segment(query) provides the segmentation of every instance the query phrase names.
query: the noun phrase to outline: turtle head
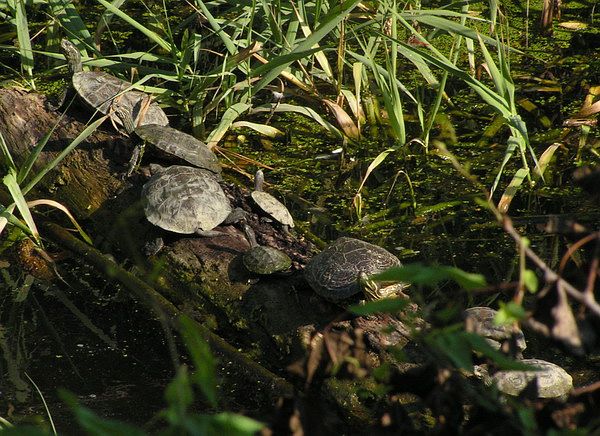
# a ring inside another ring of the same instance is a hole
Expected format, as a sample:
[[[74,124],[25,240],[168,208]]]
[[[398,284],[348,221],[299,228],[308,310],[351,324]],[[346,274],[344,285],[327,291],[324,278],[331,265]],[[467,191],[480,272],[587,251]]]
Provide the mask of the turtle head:
[[[135,129],[135,123],[130,110],[116,99],[112,104],[111,107],[112,112],[116,115],[123,125],[128,134],[131,134]]]
[[[391,298],[401,296],[405,296],[403,291],[407,286],[406,284],[397,282],[383,282],[379,283],[373,280],[364,272],[360,272],[357,281],[367,301],[372,301],[387,298]]]
[[[263,190],[264,178],[264,174],[263,172],[260,168],[255,174],[254,183],[255,181],[255,191],[261,191]]]
[[[81,55],[79,50],[72,42],[67,39],[62,39],[60,44],[61,50],[67,61],[70,70],[72,74],[83,71],[82,64]]]

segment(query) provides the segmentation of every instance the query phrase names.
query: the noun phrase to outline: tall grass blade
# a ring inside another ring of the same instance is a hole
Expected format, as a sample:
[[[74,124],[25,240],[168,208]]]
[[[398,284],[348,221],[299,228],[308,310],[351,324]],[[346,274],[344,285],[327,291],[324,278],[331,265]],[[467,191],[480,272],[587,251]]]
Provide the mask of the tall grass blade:
[[[101,37],[104,31],[108,27],[114,16],[114,13],[106,9],[98,20],[98,21],[94,35],[94,41],[96,48],[100,47],[101,43]],[[113,0],[111,4],[116,8],[120,9],[120,8],[127,0]]]
[[[246,112],[250,109],[251,105],[246,103],[235,103],[225,111],[221,120],[219,124],[210,134],[207,139],[207,144],[210,149],[217,145],[231,126],[236,119],[241,115]]]
[[[15,20],[17,31],[17,36],[19,44],[19,51],[21,62],[21,67],[27,78],[31,87],[35,90],[35,84],[33,78],[33,72],[34,64],[33,53],[31,45],[29,30],[24,0],[15,0]]]
[[[292,112],[301,114],[312,119],[324,127],[327,131],[340,139],[344,139],[344,136],[340,130],[326,120],[314,110],[308,107],[282,103],[275,108],[274,112]],[[263,106],[252,109],[251,113],[262,112],[269,112],[273,109],[270,106],[266,107]]]
[[[90,48],[93,42],[91,35],[76,9],[71,0],[47,0],[51,7],[51,15],[58,20],[68,36],[73,39],[85,42]],[[81,54],[86,54],[85,52]]]
[[[332,9],[329,13],[322,18],[321,23],[311,34],[294,48],[291,53],[295,53],[309,50],[336,28],[339,23],[360,3],[360,0],[346,0]],[[270,69],[254,87],[253,94],[255,94],[274,80],[291,62],[291,61]]]
[[[82,237],[88,244],[93,245],[93,243],[91,239],[79,224],[75,218],[71,213],[65,206],[60,203],[53,200],[47,199],[40,199],[27,202],[28,208],[33,208],[39,205],[44,205],[52,207],[61,211],[66,215]]]
[[[46,174],[54,168],[78,145],[90,136],[110,115],[105,115],[91,124],[87,127],[63,150],[50,162],[33,177],[23,190],[23,194],[25,194],[31,190]]]
[[[175,45],[168,42],[155,32],[140,23],[139,22],[122,11],[117,7],[105,0],[96,0],[110,12],[141,32],[149,38],[154,43],[158,45],[163,49],[170,53],[177,55],[177,48]]]
[[[33,237],[39,243],[39,233],[36,226],[26,201],[17,181],[16,171],[10,170],[3,178],[3,183],[7,188],[15,204]]]

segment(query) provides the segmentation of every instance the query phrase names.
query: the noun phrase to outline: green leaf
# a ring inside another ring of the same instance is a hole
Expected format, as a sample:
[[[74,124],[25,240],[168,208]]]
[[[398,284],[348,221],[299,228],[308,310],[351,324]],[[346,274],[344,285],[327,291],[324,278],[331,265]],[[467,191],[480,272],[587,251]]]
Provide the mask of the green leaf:
[[[170,382],[165,391],[165,396],[169,407],[162,413],[172,425],[180,425],[184,418],[190,405],[193,403],[194,397],[186,366],[180,366],[174,379]]]
[[[507,324],[511,324],[518,321],[522,320],[526,317],[526,313],[524,308],[520,305],[510,300],[507,304],[501,301],[499,303],[499,308],[494,318],[494,323],[500,325]]]
[[[184,315],[179,318],[180,329],[180,333],[185,343],[194,364],[194,372],[191,377],[193,382],[199,387],[208,401],[213,407],[217,407],[216,372],[216,363],[209,346],[194,321]]]
[[[530,270],[531,269],[526,269],[523,273],[523,282],[527,290],[531,293],[536,293],[538,289],[539,285],[539,284],[538,278],[534,271]]]
[[[74,413],[81,428],[87,435],[96,436],[144,436],[146,433],[132,425],[117,421],[98,417],[96,414],[89,409],[78,404],[77,397],[73,394],[64,390],[59,390],[59,395],[63,401],[68,404],[72,411]]]
[[[501,369],[506,370],[534,370],[532,366],[524,364],[517,360],[515,361],[499,351],[494,349],[486,340],[486,339],[479,335],[474,333],[461,332],[461,337],[468,342],[470,349],[493,360],[496,365]]]
[[[458,283],[462,287],[467,290],[485,287],[487,284],[484,275],[466,272],[458,268],[446,266],[425,266],[419,263],[415,263],[397,267],[390,268],[384,272],[372,276],[374,280],[389,282],[387,281],[392,281],[405,282],[428,286],[432,286],[444,280],[452,280]]]
[[[410,302],[410,300],[406,298],[388,298],[379,300],[370,301],[363,304],[350,306],[348,310],[353,313],[360,316],[368,315],[376,313],[396,313],[404,309]]]
[[[237,414],[224,412],[211,417],[213,422],[213,428],[218,431],[216,434],[244,436],[251,436],[263,429],[265,425],[253,419]]]

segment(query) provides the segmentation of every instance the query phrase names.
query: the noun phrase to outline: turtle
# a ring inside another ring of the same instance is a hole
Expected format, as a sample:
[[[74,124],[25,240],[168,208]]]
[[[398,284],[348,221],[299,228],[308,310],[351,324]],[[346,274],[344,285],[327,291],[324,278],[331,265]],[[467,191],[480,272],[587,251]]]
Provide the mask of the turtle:
[[[80,97],[89,105],[104,114],[109,114],[113,100],[118,100],[131,114],[137,125],[152,124],[165,125],[169,124],[167,116],[157,103],[150,101],[150,96],[143,92],[131,89],[133,85],[129,82],[120,79],[105,72],[93,71],[83,71],[81,56],[78,48],[67,39],[62,39],[61,44],[61,49],[68,63],[72,78],[73,87]],[[119,118],[111,115],[112,119],[118,123],[122,123]],[[66,92],[62,100],[66,98]]]
[[[255,175],[255,188],[251,195],[252,199],[259,209],[270,216],[282,225],[285,231],[286,229],[294,227],[294,221],[287,207],[269,193],[263,191],[264,175],[263,171],[259,169]]]
[[[145,202],[144,209],[147,219],[153,224],[165,230],[182,234],[196,234],[204,236],[215,236],[222,233],[211,231],[217,226],[224,222],[229,223],[237,216],[237,210],[233,210],[228,199],[213,173],[204,169],[188,166],[174,165],[157,171],[142,187],[142,197]]]
[[[488,384],[494,383],[500,391],[508,395],[514,396],[518,396],[527,388],[529,384],[535,381],[536,393],[538,398],[565,398],[573,387],[572,377],[562,368],[556,364],[539,359],[525,359],[518,361],[534,368],[531,370],[502,370],[495,373],[490,377],[485,369],[483,372],[484,381]]]
[[[247,239],[250,244],[251,248],[243,254],[242,261],[247,270],[253,273],[261,275],[267,275],[287,270],[291,267],[291,260],[287,254],[280,250],[267,246],[263,246],[258,244],[253,230],[246,223],[243,227]]]
[[[358,239],[347,237],[340,237],[320,253],[314,256],[307,265],[304,271],[304,275],[307,281],[316,293],[333,302],[339,302],[363,291],[368,301],[398,295],[403,295],[403,291],[408,285],[403,283],[395,282],[378,285],[369,279],[369,275],[381,272],[390,267],[401,266],[400,260],[391,253],[383,248]]]
[[[157,124],[146,124],[135,127],[134,121],[129,110],[119,102],[113,105],[113,111],[120,119],[123,125],[129,134],[134,133],[145,142],[151,144],[157,149],[168,155],[177,157],[194,166],[208,170],[215,174],[220,174],[222,169],[215,154],[206,144],[192,136],[171,127]],[[137,149],[132,158],[133,162],[130,162],[130,169],[129,173],[131,173],[141,153],[141,149]]]
[[[473,307],[466,309],[463,313],[463,318],[465,322],[465,327],[466,331],[474,333],[484,337],[491,347],[497,350],[501,348],[501,343],[514,337],[514,343],[516,347],[516,351],[517,357],[522,357],[522,353],[527,347],[523,332],[518,328],[511,325],[499,325],[495,324],[494,319],[498,312],[490,307]]]

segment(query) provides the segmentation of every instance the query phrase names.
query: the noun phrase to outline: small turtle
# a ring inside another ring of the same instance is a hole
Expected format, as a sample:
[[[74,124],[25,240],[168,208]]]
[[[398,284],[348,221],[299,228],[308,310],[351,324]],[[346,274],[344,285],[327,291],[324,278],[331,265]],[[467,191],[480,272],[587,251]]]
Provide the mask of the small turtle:
[[[147,124],[136,127],[128,109],[118,102],[112,106],[115,113],[120,119],[123,125],[129,134],[133,132],[144,141],[151,144],[157,149],[168,155],[177,157],[194,166],[208,170],[216,174],[220,174],[222,169],[215,154],[206,144],[192,136],[168,126],[164,126],[156,124]],[[133,160],[135,161],[141,153],[139,149],[134,154]],[[130,173],[135,166],[136,162],[130,162]]]
[[[466,309],[463,313],[463,318],[465,321],[465,327],[466,331],[477,334],[485,338],[492,348],[499,350],[503,342],[510,339],[514,336],[517,354],[517,357],[522,357],[522,351],[526,349],[526,342],[522,331],[518,328],[511,325],[496,325],[494,321],[497,311],[488,307],[474,307]]]
[[[160,171],[153,175],[148,182],[144,184],[142,191],[142,197],[145,201],[145,213],[147,218],[151,223],[171,232],[186,234],[194,233],[206,236],[217,236],[219,232],[211,232],[214,228],[224,222],[229,222],[228,217],[237,215],[237,210],[233,211],[228,199],[212,172],[202,169],[193,167],[174,165]]]
[[[564,369],[557,365],[540,359],[524,359],[519,362],[532,366],[534,369],[525,371],[519,370],[501,370],[489,377],[485,371],[483,373],[484,381],[489,384],[494,383],[500,391],[506,394],[514,396],[518,396],[531,383],[535,381],[536,391],[538,398],[565,398],[573,387],[572,378]]]
[[[272,247],[258,245],[254,232],[247,224],[244,224],[244,231],[251,247],[242,257],[243,264],[250,272],[262,275],[267,275],[287,270],[291,267],[291,260],[288,255],[281,251]]]
[[[67,39],[62,39],[61,44],[61,49],[68,63],[72,75],[72,84],[79,96],[91,106],[104,114],[109,113],[114,100],[118,100],[131,114],[137,125],[151,124],[168,125],[168,117],[156,102],[151,102],[148,94],[135,90],[131,90],[132,84],[104,72],[84,72],[80,53],[78,48]],[[115,122],[122,123],[116,116],[110,116]],[[66,92],[62,99],[66,99]],[[61,101],[58,107],[63,106]]]
[[[264,176],[263,171],[259,169],[255,175],[255,190],[251,193],[251,197],[257,206],[264,212],[283,225],[284,229],[288,227],[294,228],[294,221],[288,209],[278,200],[270,194],[263,191],[262,189],[264,181]]]
[[[368,300],[379,299],[402,294],[403,289],[407,287],[407,284],[397,282],[378,284],[368,279],[368,275],[381,272],[388,268],[395,266],[401,266],[400,260],[395,256],[383,248],[357,239],[342,236],[320,253],[313,257],[307,265],[304,271],[305,278],[316,293],[333,302],[338,302],[362,291]]]

